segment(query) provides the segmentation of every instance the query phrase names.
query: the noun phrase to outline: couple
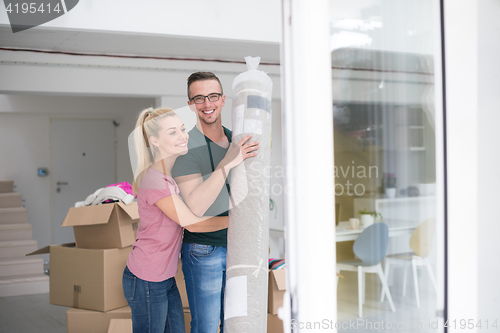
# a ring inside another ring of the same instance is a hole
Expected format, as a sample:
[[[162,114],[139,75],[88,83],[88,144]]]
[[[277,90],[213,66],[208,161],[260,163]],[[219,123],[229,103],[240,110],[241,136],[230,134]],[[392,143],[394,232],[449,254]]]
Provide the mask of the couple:
[[[259,142],[249,142],[251,135],[247,136],[236,145],[231,144],[231,131],[222,126],[220,114],[226,100],[220,81],[212,72],[199,72],[191,74],[187,81],[188,104],[197,116],[197,124],[188,134],[180,118],[170,109],[147,109],[141,112],[136,123],[136,147],[138,160],[138,168],[135,174],[134,192],[137,196],[140,224],[136,239],[123,274],[123,284],[124,294],[131,308],[134,333],[143,332],[164,332],[181,333],[185,331],[182,304],[175,280],[180,251],[188,298],[192,317],[191,332],[216,332],[221,320],[220,332],[223,332],[223,304],[226,263],[228,217],[227,211],[229,206],[227,178],[230,170],[247,158],[256,156]]]

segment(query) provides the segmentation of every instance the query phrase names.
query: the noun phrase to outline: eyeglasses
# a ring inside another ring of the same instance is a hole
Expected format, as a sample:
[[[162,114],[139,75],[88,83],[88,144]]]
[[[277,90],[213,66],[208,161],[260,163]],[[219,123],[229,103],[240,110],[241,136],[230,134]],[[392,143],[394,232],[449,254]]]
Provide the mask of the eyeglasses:
[[[207,96],[199,95],[198,95],[190,99],[192,101],[196,104],[202,104],[205,102],[205,98],[209,98],[207,99],[211,102],[215,102],[219,100],[222,95],[221,93],[212,93]]]

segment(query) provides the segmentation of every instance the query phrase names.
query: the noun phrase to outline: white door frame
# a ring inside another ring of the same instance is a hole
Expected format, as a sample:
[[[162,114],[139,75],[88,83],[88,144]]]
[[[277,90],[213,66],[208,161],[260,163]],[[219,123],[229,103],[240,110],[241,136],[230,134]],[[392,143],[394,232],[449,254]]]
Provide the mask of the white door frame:
[[[283,128],[283,149],[285,169],[285,185],[290,191],[285,197],[285,230],[288,243],[286,250],[287,272],[287,291],[290,295],[290,299],[285,299],[285,304],[290,300],[292,305],[290,322],[284,317],[285,332],[291,327],[298,328],[308,323],[328,321],[336,323],[337,303],[335,260],[335,238],[333,156],[333,130],[331,64],[331,55],[329,47],[329,2],[325,0],[310,1],[302,0],[283,0],[284,48],[282,53],[284,98],[282,110]],[[321,332],[335,332],[334,324]],[[331,265],[325,262],[324,258],[331,258]],[[284,315],[289,315],[291,311],[284,311]]]
[[[470,320],[476,324],[479,319],[489,319],[478,317],[478,193],[478,127],[479,109],[478,86],[478,2],[466,0],[440,0],[444,7],[444,36],[446,88],[446,142],[447,165],[446,171],[447,191],[447,214],[448,218],[447,231],[447,304],[446,309],[449,320]],[[450,332],[460,331],[460,326],[448,328]],[[475,326],[470,332],[479,331]]]
[[[282,51],[283,123],[283,145],[285,169],[285,182],[291,194],[285,197],[285,228],[287,243],[286,261],[289,299],[285,299],[285,309],[282,313],[286,333],[290,326],[300,328],[295,324],[317,322],[327,319],[335,323],[337,319],[335,279],[335,240],[334,217],[334,204],[333,179],[320,179],[329,172],[320,172],[317,166],[322,165],[327,170],[333,170],[333,125],[331,107],[331,70],[325,70],[331,68],[328,31],[329,13],[328,1],[283,0],[283,47]],[[438,229],[437,238],[437,278],[441,296],[453,294],[460,298],[465,289],[464,285],[444,293],[448,284],[445,278],[447,268],[449,275],[463,273],[463,267],[456,267],[456,273],[447,263],[447,251],[455,251],[456,241],[470,230],[461,226],[461,235],[446,233],[446,202],[450,210],[453,200],[445,201],[446,186],[453,179],[458,184],[464,183],[455,178],[458,174],[450,173],[450,160],[448,160],[448,170],[445,170],[446,153],[450,148],[450,143],[445,147],[445,131],[443,83],[441,60],[441,27],[435,28],[435,100],[436,122],[437,208]],[[445,297],[438,297],[438,317],[447,316]],[[441,0],[434,0],[435,22],[441,22]],[[332,257],[332,265],[328,265],[315,259]],[[328,327],[324,332],[335,332],[335,327]],[[462,246],[462,255],[471,248]],[[287,300],[291,300],[291,309],[286,309]],[[466,308],[473,309],[477,306],[472,302]],[[476,289],[468,290],[467,295],[475,294]],[[471,270],[467,276],[477,274],[477,270]],[[460,169],[461,163],[455,160],[455,166]],[[455,73],[460,73],[462,69],[454,68]],[[462,141],[468,139],[462,132]],[[462,300],[460,308],[467,302]],[[470,199],[471,193],[464,192]],[[321,142],[321,148],[314,143]],[[474,162],[470,166],[474,172]],[[470,190],[475,194],[473,185]],[[451,97],[448,89],[447,98]],[[463,172],[458,172],[463,179]],[[477,281],[476,276],[471,281]]]

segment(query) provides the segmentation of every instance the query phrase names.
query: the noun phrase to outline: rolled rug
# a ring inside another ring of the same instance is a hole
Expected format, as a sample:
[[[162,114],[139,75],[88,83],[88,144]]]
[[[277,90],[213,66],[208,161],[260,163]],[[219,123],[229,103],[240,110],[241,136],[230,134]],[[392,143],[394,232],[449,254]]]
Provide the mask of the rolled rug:
[[[231,207],[229,213],[229,222],[226,267],[226,283],[224,313],[225,317],[224,330],[229,333],[246,333],[265,332],[267,328],[268,261],[269,233],[269,192],[270,180],[264,171],[269,168],[271,159],[271,111],[272,81],[268,75],[257,69],[261,58],[245,57],[248,70],[236,77],[232,85],[233,91],[232,113],[233,125],[233,143],[238,142],[248,134],[253,134],[251,141],[259,141],[260,147],[255,157],[249,158],[232,170],[230,187],[231,191]]]

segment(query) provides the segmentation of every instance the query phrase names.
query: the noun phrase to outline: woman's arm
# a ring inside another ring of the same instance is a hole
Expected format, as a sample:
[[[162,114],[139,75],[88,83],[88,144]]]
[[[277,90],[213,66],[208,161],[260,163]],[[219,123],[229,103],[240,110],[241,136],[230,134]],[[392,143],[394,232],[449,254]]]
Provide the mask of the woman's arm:
[[[247,142],[253,136],[250,134],[245,137],[236,145],[231,145],[222,161],[216,167],[211,176],[204,181],[201,174],[194,174],[176,177],[175,180],[180,190],[182,197],[187,205],[196,216],[203,216],[208,209],[215,201],[221,190],[225,184],[227,176],[230,170],[248,158],[256,156],[259,148],[259,142],[255,141],[251,142]]]
[[[215,217],[211,217],[201,222],[193,224],[190,225],[185,227],[188,231],[193,232],[212,232],[228,228],[228,216],[217,216]]]
[[[202,217],[195,216],[182,200],[175,194],[166,197],[162,198],[155,203],[163,212],[167,216],[182,227],[186,227],[189,231],[198,232],[210,232],[228,228],[228,217],[210,217],[206,216]]]

